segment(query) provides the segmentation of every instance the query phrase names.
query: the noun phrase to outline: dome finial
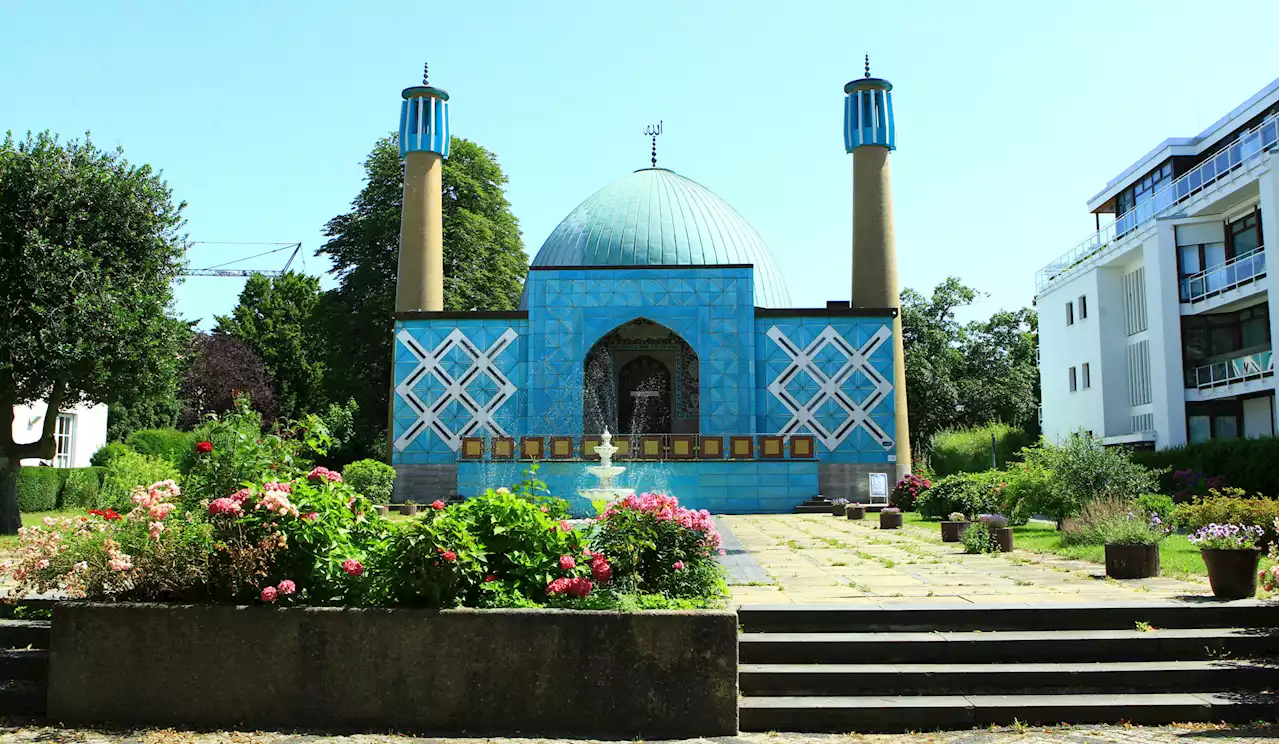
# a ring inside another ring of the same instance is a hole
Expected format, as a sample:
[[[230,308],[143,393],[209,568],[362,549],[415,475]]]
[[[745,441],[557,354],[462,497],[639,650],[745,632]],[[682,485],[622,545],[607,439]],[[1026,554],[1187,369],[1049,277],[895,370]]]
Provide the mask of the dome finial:
[[[428,79],[429,77],[429,63],[424,62],[423,75],[423,86],[429,85]]]
[[[864,78],[870,78],[869,54],[866,54],[864,60]]]
[[[646,127],[644,131],[645,135],[651,137],[651,166],[656,168],[656,138],[664,132],[661,119],[658,125],[650,125]]]

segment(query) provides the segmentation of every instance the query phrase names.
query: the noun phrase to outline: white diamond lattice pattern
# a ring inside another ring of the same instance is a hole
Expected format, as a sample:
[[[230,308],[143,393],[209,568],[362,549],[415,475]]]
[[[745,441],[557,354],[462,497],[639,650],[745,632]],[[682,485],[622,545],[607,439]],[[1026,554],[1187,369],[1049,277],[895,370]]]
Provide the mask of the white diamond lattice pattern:
[[[783,436],[811,431],[829,450],[835,450],[856,428],[861,427],[886,450],[894,448],[894,442],[887,432],[871,419],[871,413],[886,401],[892,399],[893,385],[869,363],[869,358],[892,336],[889,327],[883,326],[860,348],[855,348],[829,324],[804,349],[794,343],[776,326],[771,327],[766,335],[788,355],[790,361],[779,376],[766,388],[791,412],[791,419],[776,433]]]
[[[396,385],[395,392],[417,414],[417,418],[395,442],[396,451],[404,451],[421,433],[431,430],[455,452],[459,450],[462,438],[475,435],[486,428],[491,436],[509,436],[494,419],[495,414],[516,393],[517,388],[499,369],[496,358],[519,337],[514,329],[509,328],[483,352],[459,329],[454,330],[432,350],[425,350],[407,330],[401,330],[396,339],[419,360],[415,369]],[[444,388],[435,400],[423,401],[414,390],[429,375],[434,376]]]

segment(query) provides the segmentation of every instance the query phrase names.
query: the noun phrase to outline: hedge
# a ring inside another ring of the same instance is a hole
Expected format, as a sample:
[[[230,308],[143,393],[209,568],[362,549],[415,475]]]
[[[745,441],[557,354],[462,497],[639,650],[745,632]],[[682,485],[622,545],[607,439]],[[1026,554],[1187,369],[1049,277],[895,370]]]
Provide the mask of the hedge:
[[[91,465],[104,467],[109,464],[111,459],[123,453],[133,451],[129,446],[121,442],[109,442],[100,447],[91,457],[90,461]]]
[[[991,470],[992,438],[994,434],[996,445],[996,469],[1003,469],[1008,462],[1017,460],[1017,453],[1030,443],[1030,437],[1025,431],[1000,423],[993,423],[982,427],[944,430],[933,435],[930,441],[929,454],[929,465],[937,478],[959,473],[977,473]]]
[[[1203,474],[1205,478],[1221,477],[1227,487],[1240,488],[1250,495],[1259,494],[1272,499],[1277,498],[1277,473],[1280,468],[1280,439],[1273,437],[1256,438],[1214,439],[1206,442],[1161,450],[1133,452],[1133,460],[1150,468],[1168,470],[1161,475],[1161,490],[1185,502],[1193,494],[1180,494],[1172,476],[1173,471],[1188,470]]]
[[[164,458],[144,455],[134,452],[129,452],[112,459],[105,471],[102,486],[94,502],[96,508],[111,508],[121,512],[132,508],[131,492],[133,488],[168,479],[178,480],[179,472],[172,462]]]
[[[56,508],[58,495],[62,484],[62,476],[57,468],[40,466],[21,467],[18,474],[18,492],[19,508],[21,512],[49,511]]]
[[[63,469],[59,471],[64,474],[62,487],[57,504],[57,508],[87,508],[93,505],[99,492],[105,472],[106,467],[89,467],[85,468]]]
[[[125,444],[137,453],[165,459],[180,468],[191,455],[197,440],[195,434],[171,428],[137,430],[126,438]]]
[[[971,518],[984,513],[1002,513],[1005,509],[1002,492],[1007,475],[1004,471],[988,471],[980,473],[963,473],[947,476],[937,481],[917,499],[915,506],[918,513],[928,519],[941,519],[952,512],[960,512]]]
[[[1276,499],[1241,498],[1238,492],[1229,489],[1226,494],[1197,499],[1192,503],[1179,504],[1175,510],[1175,519],[1179,527],[1191,533],[1209,524],[1241,524],[1261,527],[1264,532],[1264,542],[1269,545],[1277,542],[1276,523],[1279,505]]]
[[[370,459],[365,459],[348,464],[342,471],[343,480],[353,487],[356,491],[376,504],[390,504],[395,476],[395,469],[382,462]]]

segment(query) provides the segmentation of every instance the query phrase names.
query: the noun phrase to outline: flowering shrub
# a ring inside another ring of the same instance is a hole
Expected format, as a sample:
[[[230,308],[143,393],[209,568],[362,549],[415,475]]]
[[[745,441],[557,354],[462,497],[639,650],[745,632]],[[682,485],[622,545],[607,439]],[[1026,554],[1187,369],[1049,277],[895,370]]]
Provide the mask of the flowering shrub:
[[[933,485],[932,481],[919,475],[913,474],[908,474],[896,484],[890,495],[890,504],[904,511],[913,511],[918,497]]]
[[[1268,552],[1268,557],[1272,563],[1270,567],[1265,567],[1259,571],[1259,582],[1264,592],[1275,593],[1280,587],[1280,563],[1276,562],[1279,554],[1277,543],[1272,543]],[[1280,531],[1280,514],[1273,523],[1273,529]]]
[[[901,509],[896,507],[890,506],[891,507],[886,507],[881,510],[880,514],[899,514],[903,511]]]
[[[1252,525],[1228,524],[1215,524],[1205,525],[1187,538],[1190,542],[1208,550],[1257,550],[1264,534],[1263,528]]]
[[[1113,498],[1102,498],[1089,503],[1082,508],[1078,519],[1070,520],[1063,526],[1062,542],[1066,545],[1100,545],[1111,544],[1134,545],[1153,545],[1165,538],[1172,530],[1172,522],[1162,515],[1171,511],[1157,494],[1133,499]]]
[[[1277,541],[1276,523],[1278,506],[1276,500],[1257,496],[1247,499],[1244,490],[1233,488],[1211,491],[1208,497],[1197,499],[1191,503],[1178,505],[1175,509],[1175,519],[1179,527],[1194,531],[1210,524],[1237,524],[1261,527],[1264,533],[1262,541],[1263,545],[1274,545]]]
[[[990,471],[983,473],[964,473],[947,476],[937,481],[921,494],[914,505],[916,510],[921,516],[931,519],[939,519],[953,511],[967,514],[989,513],[1004,510],[1003,492],[1006,474],[1000,471]]]
[[[951,512],[947,517],[948,521],[955,522],[963,522],[967,521],[966,515],[960,512]]]
[[[998,552],[999,547],[991,530],[986,524],[980,521],[968,523],[961,536],[961,541],[965,554],[978,554],[994,552]]]
[[[714,558],[720,552],[721,538],[707,510],[694,511],[680,506],[676,497],[660,494],[644,493],[626,497],[608,505],[598,519],[591,545],[609,559],[615,578],[633,591],[644,593],[659,593],[674,597],[715,597],[725,592],[722,570]]]
[[[1009,520],[1004,516],[1000,514],[982,514],[977,516],[977,521],[988,527],[991,530],[1008,528]]]

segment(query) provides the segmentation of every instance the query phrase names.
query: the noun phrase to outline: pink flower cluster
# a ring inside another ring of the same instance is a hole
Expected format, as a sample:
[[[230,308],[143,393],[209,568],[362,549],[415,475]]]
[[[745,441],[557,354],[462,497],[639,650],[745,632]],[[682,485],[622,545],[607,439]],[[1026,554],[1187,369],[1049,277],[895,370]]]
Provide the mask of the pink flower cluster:
[[[275,601],[280,597],[294,594],[296,591],[296,585],[292,580],[284,579],[276,586],[267,586],[262,588],[260,594],[260,600],[265,603],[271,603]]]
[[[592,580],[582,577],[563,577],[553,580],[547,587],[546,592],[548,596],[565,595],[577,598],[582,598],[588,595],[594,587]]]
[[[108,559],[108,566],[114,571],[121,572],[133,569],[132,560],[132,556],[122,552],[118,543],[112,539],[107,539],[104,544],[104,550]]]
[[[240,501],[233,497],[222,497],[214,500],[209,504],[208,511],[210,516],[226,515],[237,516],[243,513]]]
[[[321,466],[318,466],[308,473],[307,478],[310,480],[317,480],[326,481],[332,483],[337,483],[342,482],[342,477],[339,472],[333,471]]]
[[[364,571],[364,567],[358,560],[352,559],[347,559],[341,564],[341,568],[349,575],[354,577],[358,577],[362,575]]]
[[[257,504],[256,509],[264,509],[273,514],[278,514],[282,516],[288,516],[299,517],[299,511],[289,500],[287,484],[276,483],[272,482],[264,485]]]
[[[172,479],[151,484],[145,488],[140,486],[133,489],[131,496],[137,506],[129,515],[131,519],[147,519],[150,538],[157,542],[164,529],[164,521],[176,507],[169,499],[176,499],[180,494],[180,489]]]
[[[707,510],[692,510],[681,506],[676,497],[663,494],[643,493],[639,495],[631,495],[610,504],[600,518],[603,522],[622,512],[637,512],[649,514],[659,521],[669,521],[677,523],[683,527],[703,533],[701,545],[711,551],[719,549],[721,544],[721,536],[715,529],[715,523]]]

